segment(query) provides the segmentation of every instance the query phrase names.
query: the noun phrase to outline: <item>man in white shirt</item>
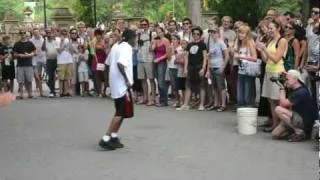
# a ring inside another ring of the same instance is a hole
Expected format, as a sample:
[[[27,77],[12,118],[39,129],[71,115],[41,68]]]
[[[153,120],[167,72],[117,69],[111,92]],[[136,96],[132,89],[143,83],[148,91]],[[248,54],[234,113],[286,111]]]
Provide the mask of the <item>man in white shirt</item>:
[[[136,33],[132,30],[126,29],[122,35],[122,39],[117,47],[113,48],[110,53],[115,53],[112,57],[108,58],[108,62],[110,66],[109,76],[109,80],[111,92],[112,99],[114,99],[116,112],[106,133],[102,138],[99,143],[100,147],[106,150],[113,150],[117,148],[122,148],[123,146],[120,141],[117,134],[124,118],[128,118],[133,117],[133,106],[130,88],[133,84],[133,64],[132,60],[133,54],[133,49],[132,47],[135,43],[136,37]]]
[[[52,28],[47,28],[46,31],[46,37],[45,42],[42,48],[46,53],[46,68],[48,77],[48,81],[47,84],[50,90],[49,98],[51,98],[56,97],[55,88],[56,75],[57,63],[57,59],[58,53],[57,48],[59,48],[60,43],[57,41],[55,36],[52,31]]]
[[[42,49],[43,43],[44,43],[44,39],[40,34],[40,32],[38,28],[34,28],[33,31],[33,35],[31,39],[30,40],[34,45],[36,48],[36,57],[35,55],[32,59],[34,68],[34,75],[37,88],[39,88],[40,95],[42,98],[43,94],[42,85],[41,75],[44,68],[45,60],[46,60],[45,53]]]
[[[58,50],[57,62],[59,70],[59,74],[58,75],[59,79],[60,97],[69,96],[71,96],[71,81],[73,77],[73,57],[70,51],[71,46],[71,42],[69,38],[67,29],[62,29],[61,31],[60,44]]]

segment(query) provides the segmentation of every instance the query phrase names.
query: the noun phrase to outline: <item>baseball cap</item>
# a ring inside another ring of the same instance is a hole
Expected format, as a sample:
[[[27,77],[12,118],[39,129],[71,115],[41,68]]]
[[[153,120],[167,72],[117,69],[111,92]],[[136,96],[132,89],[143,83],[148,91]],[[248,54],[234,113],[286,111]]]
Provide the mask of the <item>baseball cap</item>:
[[[300,81],[302,83],[304,83],[304,81],[302,77],[300,72],[297,70],[292,69],[290,70],[286,73],[288,75],[289,74],[293,77],[294,77]]]

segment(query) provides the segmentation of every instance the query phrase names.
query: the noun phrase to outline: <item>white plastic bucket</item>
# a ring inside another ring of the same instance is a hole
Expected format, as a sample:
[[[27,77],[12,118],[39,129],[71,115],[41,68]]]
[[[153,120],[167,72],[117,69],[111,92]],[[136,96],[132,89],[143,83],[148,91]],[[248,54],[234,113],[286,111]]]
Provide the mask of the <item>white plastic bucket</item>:
[[[247,135],[252,135],[256,133],[257,131],[257,121],[258,109],[256,108],[237,108],[238,129],[238,131],[240,134]]]

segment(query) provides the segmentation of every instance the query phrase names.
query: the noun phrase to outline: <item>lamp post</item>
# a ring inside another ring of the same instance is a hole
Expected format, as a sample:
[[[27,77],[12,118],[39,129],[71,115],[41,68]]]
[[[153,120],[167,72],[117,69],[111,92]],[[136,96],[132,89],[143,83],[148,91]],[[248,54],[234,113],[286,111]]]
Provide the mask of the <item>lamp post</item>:
[[[94,7],[93,5],[94,11],[94,21],[96,27],[97,24],[97,20],[96,7],[96,0],[92,1],[94,2]]]
[[[47,28],[47,19],[46,6],[46,0],[43,0],[44,6],[43,4],[44,8],[43,10],[44,12],[44,27]]]

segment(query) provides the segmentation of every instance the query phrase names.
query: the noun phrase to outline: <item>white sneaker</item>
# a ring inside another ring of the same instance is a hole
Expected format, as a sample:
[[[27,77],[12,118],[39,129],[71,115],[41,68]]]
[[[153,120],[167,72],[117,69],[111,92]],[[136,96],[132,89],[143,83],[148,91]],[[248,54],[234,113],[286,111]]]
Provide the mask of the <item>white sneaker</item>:
[[[204,106],[199,106],[198,111],[204,111],[205,110]]]
[[[189,105],[183,105],[179,108],[176,108],[176,110],[181,111],[187,111],[191,108],[190,107]]]
[[[52,93],[50,93],[49,96],[49,98],[54,98],[56,96]]]

